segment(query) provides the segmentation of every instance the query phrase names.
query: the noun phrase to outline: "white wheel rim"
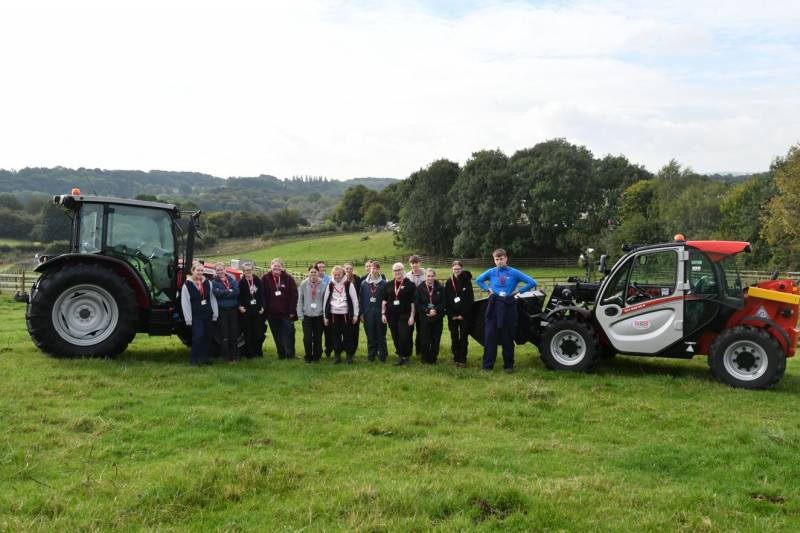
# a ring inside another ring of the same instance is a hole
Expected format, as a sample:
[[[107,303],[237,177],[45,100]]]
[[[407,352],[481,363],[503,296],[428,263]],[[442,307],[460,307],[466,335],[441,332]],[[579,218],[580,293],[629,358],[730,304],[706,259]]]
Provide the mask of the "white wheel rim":
[[[737,379],[743,381],[752,381],[757,379],[764,375],[768,367],[768,360],[766,352],[759,344],[748,340],[742,340],[733,343],[726,349],[723,358],[723,362],[726,372]]]
[[[550,343],[550,351],[554,358],[561,364],[567,366],[571,366],[576,365],[582,361],[586,354],[587,349],[586,344],[582,336],[574,330],[562,330],[555,334]]]
[[[73,345],[80,346],[93,346],[107,339],[114,331],[117,325],[119,317],[118,308],[114,299],[106,290],[95,285],[85,284],[72,287],[62,293],[55,302],[52,312],[52,321],[55,329],[61,338]]]

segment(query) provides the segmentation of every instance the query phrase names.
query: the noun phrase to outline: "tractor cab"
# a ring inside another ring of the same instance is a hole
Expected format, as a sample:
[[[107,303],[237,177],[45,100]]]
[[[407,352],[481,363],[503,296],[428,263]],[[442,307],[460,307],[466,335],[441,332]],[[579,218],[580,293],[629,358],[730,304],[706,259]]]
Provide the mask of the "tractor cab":
[[[149,297],[149,306],[157,308],[172,305],[176,297],[178,263],[176,221],[181,216],[177,206],[156,202],[76,195],[55,196],[54,202],[68,209],[73,215],[72,235],[69,252],[75,254],[104,256],[122,261],[130,266],[143,283]]]
[[[596,302],[596,320],[606,334],[610,345],[620,353],[629,353],[693,357],[696,352],[697,339],[695,334],[710,327],[718,331],[723,328],[728,317],[744,306],[744,292],[735,259],[736,254],[751,250],[747,242],[707,241],[687,241],[641,247],[631,251],[618,262],[601,286]]]

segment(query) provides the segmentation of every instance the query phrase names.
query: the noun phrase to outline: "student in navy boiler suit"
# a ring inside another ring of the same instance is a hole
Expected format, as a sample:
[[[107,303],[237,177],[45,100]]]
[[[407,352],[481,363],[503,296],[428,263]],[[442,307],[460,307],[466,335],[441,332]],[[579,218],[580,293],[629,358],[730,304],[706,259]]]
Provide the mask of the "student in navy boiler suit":
[[[493,252],[493,256],[496,267],[488,270],[479,276],[476,280],[476,284],[484,290],[488,290],[490,294],[486,312],[484,344],[483,370],[492,370],[496,359],[498,339],[503,346],[504,371],[513,373],[514,363],[514,340],[518,317],[517,303],[515,297],[518,293],[527,291],[537,286],[537,282],[532,278],[514,268],[507,266],[508,258],[504,249],[498,249]],[[519,283],[525,284],[520,290],[516,290]]]

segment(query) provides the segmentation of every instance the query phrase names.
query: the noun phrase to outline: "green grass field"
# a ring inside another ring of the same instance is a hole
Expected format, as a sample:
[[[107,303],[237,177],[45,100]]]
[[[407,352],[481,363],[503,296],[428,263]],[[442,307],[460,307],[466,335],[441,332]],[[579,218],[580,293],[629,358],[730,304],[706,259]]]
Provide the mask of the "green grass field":
[[[0,531],[89,531],[112,530],[204,531],[343,530],[378,531],[478,530],[731,531],[798,530],[800,526],[800,470],[796,457],[800,439],[800,418],[793,404],[800,390],[800,366],[791,360],[784,380],[774,390],[759,392],[735,390],[712,381],[704,359],[677,361],[623,357],[604,363],[591,375],[546,371],[531,344],[518,349],[516,374],[478,370],[480,347],[472,345],[467,369],[457,370],[449,362],[448,340],[444,339],[440,365],[399,367],[365,362],[362,343],[355,366],[278,361],[270,340],[263,360],[198,368],[187,366],[188,351],[175,339],[140,336],[118,360],[55,360],[38,353],[24,329],[24,305],[0,298]]]
[[[384,231],[380,232],[363,232],[319,237],[313,236],[309,238],[278,242],[274,245],[259,249],[241,252],[222,259],[239,258],[246,258],[256,261],[260,264],[266,263],[277,257],[292,261],[297,260],[310,261],[323,258],[330,259],[346,259],[377,258],[386,256],[405,255],[409,251],[393,246],[393,232]]]

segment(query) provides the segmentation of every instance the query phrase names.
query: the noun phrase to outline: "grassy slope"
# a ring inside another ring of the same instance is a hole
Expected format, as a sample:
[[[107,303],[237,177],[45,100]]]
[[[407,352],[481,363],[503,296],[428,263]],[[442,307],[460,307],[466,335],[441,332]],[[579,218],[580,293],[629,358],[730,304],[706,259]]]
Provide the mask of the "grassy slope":
[[[280,242],[274,245],[231,256],[254,260],[261,264],[269,261],[273,258],[278,257],[289,260],[342,259],[359,259],[367,257],[379,257],[406,254],[407,250],[396,248],[393,243],[393,232],[362,232],[320,237],[312,237],[284,242]],[[366,236],[368,240],[361,240]]]
[[[705,361],[664,361],[621,357],[588,375],[546,372],[530,345],[519,349],[517,374],[478,371],[479,347],[471,346],[468,369],[458,371],[446,363],[430,369],[415,362],[406,369],[363,362],[363,345],[354,366],[277,361],[270,341],[265,360],[197,369],[186,366],[187,352],[176,340],[140,337],[119,360],[53,360],[36,351],[24,330],[23,305],[0,299],[0,427],[5,428],[0,448],[0,530],[36,531],[151,528],[165,531],[204,530],[348,529],[409,531],[466,529],[541,530],[797,530],[800,526],[800,468],[795,456],[800,440],[800,419],[793,404],[800,389],[800,370],[793,360],[781,385],[768,392],[737,391],[711,381]]]

